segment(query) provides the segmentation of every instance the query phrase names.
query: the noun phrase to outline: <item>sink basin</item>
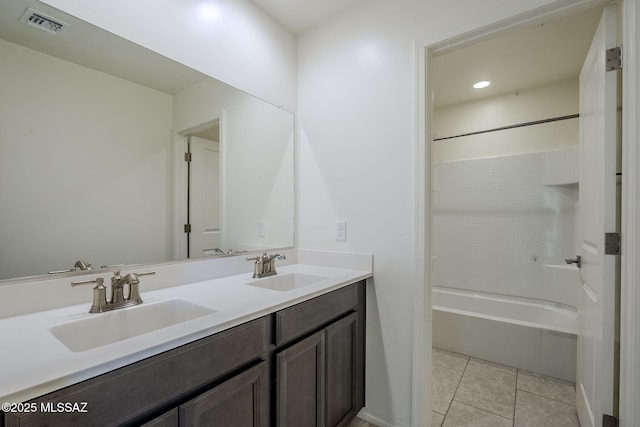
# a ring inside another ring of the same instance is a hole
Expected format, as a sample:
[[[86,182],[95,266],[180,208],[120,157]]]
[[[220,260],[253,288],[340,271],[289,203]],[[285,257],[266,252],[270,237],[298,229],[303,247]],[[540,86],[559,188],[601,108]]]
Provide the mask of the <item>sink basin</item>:
[[[327,279],[328,277],[301,273],[285,273],[265,278],[257,279],[244,283],[247,285],[278,291],[289,291],[293,290],[318,283]]]
[[[177,299],[120,309],[104,313],[94,314],[90,317],[53,326],[49,328],[50,332],[60,341],[73,352],[81,352],[147,333],[209,314],[215,313],[215,311],[184,300]]]

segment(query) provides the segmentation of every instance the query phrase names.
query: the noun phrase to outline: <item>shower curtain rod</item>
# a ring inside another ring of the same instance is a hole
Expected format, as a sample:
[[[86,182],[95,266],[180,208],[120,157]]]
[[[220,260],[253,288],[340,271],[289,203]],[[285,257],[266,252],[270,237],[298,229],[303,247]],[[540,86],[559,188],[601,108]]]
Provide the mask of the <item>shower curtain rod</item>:
[[[571,119],[578,118],[580,114],[573,114],[569,115],[556,117],[534,121],[527,122],[511,125],[495,128],[479,131],[456,135],[436,138],[431,141],[435,142],[450,139],[481,134],[486,133],[499,131],[523,127],[554,122],[558,121]]]

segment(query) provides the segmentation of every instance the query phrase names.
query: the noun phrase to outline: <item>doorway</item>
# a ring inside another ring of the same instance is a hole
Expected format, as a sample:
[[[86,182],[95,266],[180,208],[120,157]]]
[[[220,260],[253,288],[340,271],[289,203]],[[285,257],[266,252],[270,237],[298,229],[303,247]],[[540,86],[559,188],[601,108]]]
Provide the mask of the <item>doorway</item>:
[[[217,118],[206,123],[180,133],[180,137],[183,141],[185,167],[183,169],[185,176],[180,194],[184,195],[179,203],[178,213],[183,219],[179,227],[184,236],[180,240],[181,252],[185,253],[185,257],[191,259],[228,254],[223,248],[224,236],[222,232],[222,223],[223,219],[222,204],[221,126],[221,119]]]
[[[564,96],[574,91],[577,106],[577,81],[559,79],[527,85],[520,83],[513,89],[494,95],[489,103],[477,97],[464,104],[459,100],[439,108],[438,90],[446,84],[438,80],[437,63],[439,57],[457,53],[450,48],[430,49],[433,59],[429,64],[433,77],[429,85],[435,89],[434,110],[431,114],[431,125],[437,135],[431,148],[433,189],[431,218],[433,222],[432,247],[432,283],[439,295],[434,294],[434,345],[441,344],[461,353],[454,340],[443,340],[442,335],[451,335],[451,325],[457,325],[462,336],[457,344],[467,345],[474,338],[486,347],[468,350],[475,358],[484,353],[491,362],[500,362],[499,347],[515,354],[513,342],[500,343],[485,335],[481,338],[460,320],[452,320],[452,313],[476,316],[471,323],[477,325],[487,320],[503,320],[510,315],[497,315],[502,309],[493,303],[508,300],[522,313],[537,303],[544,307],[550,303],[560,309],[557,316],[571,318],[571,310],[580,306],[578,271],[573,265],[563,269],[564,259],[572,259],[577,250],[575,211],[578,201],[578,182],[574,160],[577,155],[577,110],[530,119],[517,105],[525,102],[547,102],[544,113],[560,108]],[[453,296],[466,298],[470,293],[491,305],[482,319],[475,307],[462,309],[449,301]],[[571,325],[554,327],[542,326],[544,341],[532,347],[555,347],[558,335],[571,334]],[[519,34],[546,31],[554,26],[562,28],[570,25],[556,18],[514,31]],[[499,62],[499,55],[507,55],[511,74],[522,75],[507,48],[492,52],[484,51],[481,55]],[[500,120],[524,114],[525,119],[502,123],[486,124],[492,114]],[[437,328],[438,318],[447,320],[448,333],[440,333]],[[532,328],[530,319],[515,318],[518,327]],[[471,46],[456,47],[466,58],[473,57]],[[452,68],[448,68],[447,84],[452,82]],[[545,370],[524,365],[526,372],[540,370]],[[541,355],[551,360],[560,360],[557,355]],[[516,331],[507,333],[515,337],[523,334]],[[562,19],[575,21],[577,14]],[[439,127],[457,130],[439,132]],[[564,371],[575,371],[575,367],[567,366]],[[468,70],[473,67],[458,65],[460,69]],[[588,20],[589,11],[580,14]],[[527,56],[533,56],[532,51],[526,48]],[[483,40],[481,44],[491,44],[491,40]],[[568,288],[559,293],[559,285]],[[497,327],[504,334],[504,324]],[[463,396],[456,403],[465,404]],[[575,29],[567,38],[580,32]],[[597,17],[601,10],[591,11]],[[517,357],[513,364],[522,363]],[[491,327],[483,325],[481,331]]]

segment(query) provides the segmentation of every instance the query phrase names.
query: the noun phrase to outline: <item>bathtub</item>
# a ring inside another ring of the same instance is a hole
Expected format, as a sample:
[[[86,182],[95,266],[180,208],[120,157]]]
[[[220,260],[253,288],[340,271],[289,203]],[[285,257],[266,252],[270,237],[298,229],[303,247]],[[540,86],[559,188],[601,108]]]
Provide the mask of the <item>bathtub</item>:
[[[577,310],[569,305],[532,299],[439,287],[434,287],[432,291],[433,327],[433,345],[436,347],[558,378],[574,381],[576,372]]]

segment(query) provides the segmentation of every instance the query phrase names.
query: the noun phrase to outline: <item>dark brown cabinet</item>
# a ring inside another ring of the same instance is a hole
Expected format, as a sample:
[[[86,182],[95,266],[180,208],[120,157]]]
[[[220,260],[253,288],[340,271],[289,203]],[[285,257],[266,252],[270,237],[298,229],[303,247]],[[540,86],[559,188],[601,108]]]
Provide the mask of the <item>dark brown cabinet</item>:
[[[140,427],[195,427],[199,426],[216,427],[267,427],[269,422],[268,393],[268,370],[266,361],[248,369],[242,373],[168,412],[145,423]]]
[[[364,405],[364,306],[365,282],[361,281],[266,316],[29,401],[39,407],[64,402],[87,402],[86,412],[31,412],[0,414],[0,427],[60,426],[65,427],[94,425],[107,426],[179,427],[187,426],[228,427],[268,427],[272,425],[294,427],[341,427],[349,423]]]
[[[276,376],[276,427],[341,427],[347,425],[364,405],[364,281],[276,313],[276,343],[294,340],[292,344],[279,346],[275,356]],[[315,325],[308,319],[316,319]]]
[[[234,377],[228,381],[202,394],[179,407],[179,427],[195,427],[199,426],[216,427],[227,427],[231,426],[246,427],[268,427],[268,371],[266,361],[257,365]]]
[[[312,335],[300,342],[278,353],[276,357],[276,363],[277,377],[276,381],[277,419],[277,427],[297,427],[301,426],[318,427],[324,426],[325,366],[325,334],[323,330]]]
[[[363,381],[361,369],[363,364],[363,353],[362,340],[358,333],[359,327],[359,320],[358,313],[354,313],[326,328],[326,426],[342,426],[347,424],[353,419],[364,404],[363,397]]]
[[[174,409],[142,425],[141,427],[177,427],[179,422],[178,419],[178,409],[174,407]]]

